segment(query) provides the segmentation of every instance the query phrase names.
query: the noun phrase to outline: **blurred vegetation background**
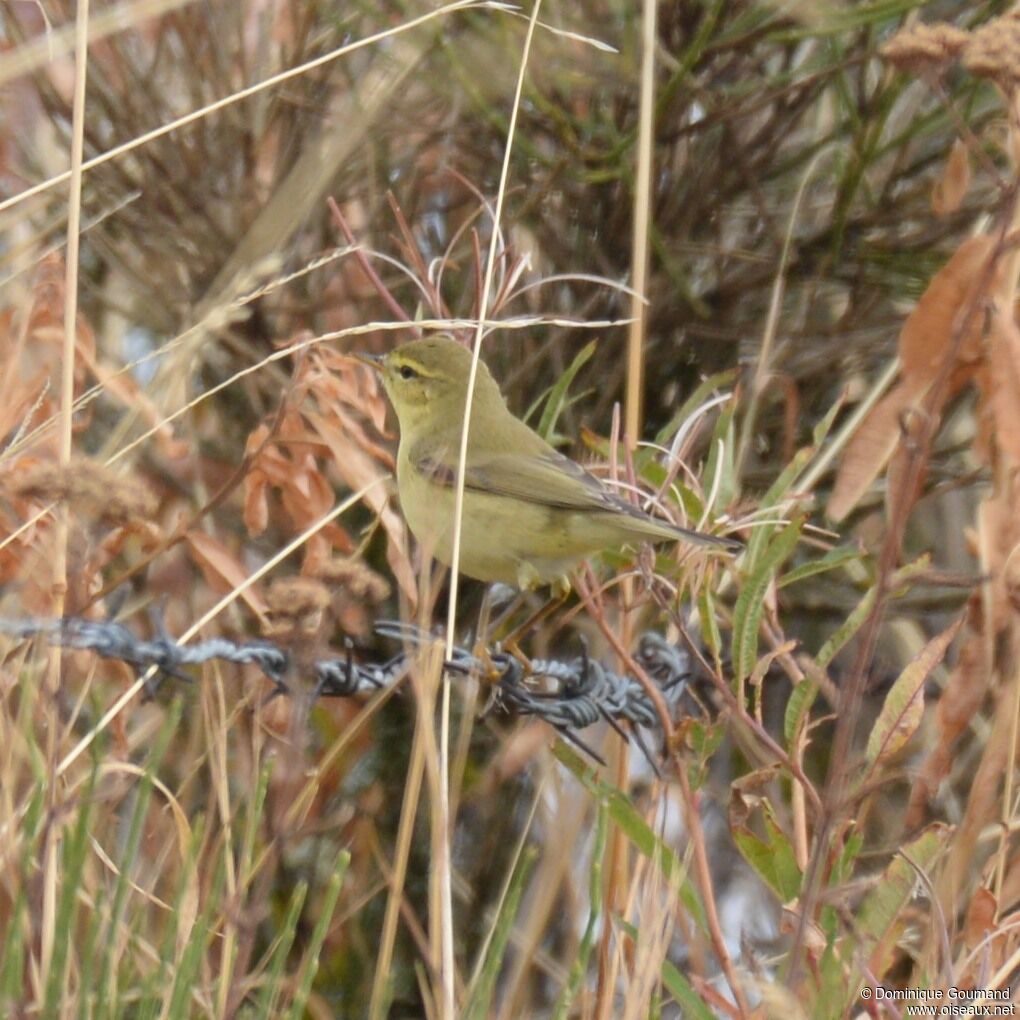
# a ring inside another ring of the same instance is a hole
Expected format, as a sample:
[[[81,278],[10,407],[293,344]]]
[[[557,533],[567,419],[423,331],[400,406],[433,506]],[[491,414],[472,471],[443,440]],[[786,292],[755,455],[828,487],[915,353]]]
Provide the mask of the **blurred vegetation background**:
[[[852,1016],[862,980],[918,986],[971,974],[976,932],[1001,931],[985,974],[1013,958],[1006,844],[990,909],[983,836],[956,898],[917,906],[898,846],[928,875],[951,837],[921,822],[959,822],[989,737],[993,689],[1011,670],[988,662],[959,747],[928,706],[900,756],[873,756],[872,786],[854,804],[824,800],[833,718],[870,604],[886,611],[865,664],[858,756],[900,671],[980,595],[981,561],[967,535],[996,468],[973,453],[981,397],[960,387],[946,403],[905,533],[903,561],[934,555],[891,588],[877,557],[889,528],[883,485],[872,486],[835,527],[822,516],[842,449],[822,445],[889,381],[903,320],[965,237],[1010,217],[1012,92],[958,65],[903,72],[878,53],[902,26],[943,20],[969,31],[1007,14],[1003,3],[677,1],[657,5],[643,433],[669,447],[688,396],[734,395],[706,412],[683,450],[702,484],[682,477],[684,509],[727,516],[753,545],[739,571],[657,562],[670,598],[639,588],[639,618],[621,621],[616,587],[599,603],[606,627],[696,632],[706,660],[680,740],[694,794],[607,730],[596,740],[610,767],[550,755],[551,730],[495,716],[474,724],[485,690],[455,694],[454,917],[457,1000],[465,1016]],[[393,431],[381,393],[340,352],[385,349],[413,334],[403,320],[474,316],[530,10],[503,5],[293,0],[92,2],[84,116],[72,464],[61,466],[59,418],[74,82],[75,4],[50,0],[0,10],[0,245],[3,616],[116,615],[142,634],[181,633],[324,512],[392,467]],[[127,667],[11,641],[3,669],[0,784],[0,998],[8,1016],[443,1016],[435,898],[436,780],[422,728],[431,704],[420,686],[371,706],[264,699],[268,686],[248,671],[214,668],[99,722],[132,678]],[[624,399],[644,17],[641,5],[610,0],[542,4],[512,142],[493,318],[536,317],[486,337],[484,356],[519,413],[552,390],[554,429],[580,458],[611,455],[614,406]],[[379,486],[283,565],[328,590],[328,615],[311,642],[338,648],[347,633],[368,657],[388,654],[370,624],[426,605],[406,533]],[[319,592],[256,583],[205,631],[276,636],[296,649]],[[579,631],[609,660],[614,649],[577,604],[529,637],[535,648],[576,649]],[[911,782],[932,741],[956,758],[909,832],[903,823]],[[733,677],[731,633],[755,633],[735,708],[710,680]],[[953,201],[935,200],[959,140],[967,143],[968,180]],[[715,894],[698,885],[690,826],[709,855]],[[922,676],[935,700],[950,671],[931,659]],[[66,595],[52,582],[56,542],[66,546]],[[823,876],[809,838],[835,838]],[[638,481],[657,488],[665,473],[638,458]],[[939,957],[937,928],[969,940]],[[44,512],[54,501],[70,505],[68,531]],[[989,807],[980,824],[1014,819],[1008,782],[1001,818]],[[463,628],[473,626],[479,593],[468,589]],[[796,663],[792,639],[827,659]],[[627,561],[610,557],[595,570],[604,582]],[[776,519],[799,521],[787,550]],[[704,922],[702,902],[715,895],[720,918]],[[677,868],[652,865],[659,840]],[[788,754],[763,760],[765,734]],[[801,448],[811,457],[776,489]],[[819,802],[793,790],[809,774]],[[868,899],[880,876],[893,901]]]

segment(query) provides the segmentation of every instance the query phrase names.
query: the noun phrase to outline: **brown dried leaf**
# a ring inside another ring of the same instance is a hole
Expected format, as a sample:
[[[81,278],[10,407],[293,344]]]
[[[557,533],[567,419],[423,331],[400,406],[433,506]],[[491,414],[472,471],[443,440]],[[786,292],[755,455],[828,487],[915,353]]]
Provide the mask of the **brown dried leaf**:
[[[243,481],[244,504],[243,517],[249,535],[255,537],[262,534],[268,526],[269,506],[268,508],[269,478],[263,464],[269,451],[261,448],[269,435],[269,427],[263,424],[258,426],[249,434],[245,447],[245,457],[251,457],[259,450],[259,456],[255,457]]]
[[[378,374],[356,361],[348,354],[326,348],[317,348],[307,361],[307,368],[301,373],[300,384],[319,400],[320,406],[334,409],[348,407],[355,410],[370,422],[377,433],[384,434],[387,405]],[[356,435],[360,446],[376,454],[386,455],[386,451],[371,442],[358,424]]]
[[[904,325],[899,340],[902,379],[919,386],[930,384],[937,376],[953,344],[957,330],[969,314],[968,330],[958,350],[957,359],[964,362],[976,361],[981,357],[983,316],[972,313],[984,282],[989,289],[994,282],[993,276],[985,271],[995,243],[991,237],[980,235],[964,241],[942,269],[937,272]]]
[[[318,437],[307,428],[303,418],[295,412],[288,412],[279,428],[279,442],[263,446],[268,435],[267,426],[260,426],[251,433],[246,444],[248,457],[258,451],[245,478],[245,521],[251,535],[259,535],[269,524],[269,493],[274,490],[279,493],[280,502],[290,521],[301,531],[312,526],[330,511],[334,504],[334,493],[331,485],[320,469],[314,453],[307,448],[319,445]],[[313,559],[328,557],[331,546],[348,552],[353,546],[346,532],[338,524],[330,523],[308,541],[304,555]],[[292,453],[288,447],[289,442],[297,445],[297,453]]]
[[[983,356],[983,316],[977,313],[979,297],[995,287],[995,274],[985,271],[994,248],[993,238],[983,235],[964,241],[943,268],[934,277],[900,332],[901,382],[870,411],[847,446],[826,511],[831,520],[839,521],[849,513],[890,459],[900,441],[902,416],[911,408],[918,408],[951,353],[957,359],[944,396],[948,398],[971,379]],[[966,322],[967,330],[957,347],[957,331]],[[939,415],[942,406],[928,409]]]
[[[901,441],[903,415],[919,404],[928,387],[901,382],[871,409],[846,447],[826,510],[827,516],[834,521],[840,521],[854,508],[875,479],[887,464]]]
[[[994,305],[988,342],[991,390],[990,399],[995,422],[992,440],[1003,451],[1020,462],[1020,333],[1012,312],[997,301]]]
[[[982,755],[967,794],[963,818],[957,826],[947,862],[939,883],[940,901],[947,916],[956,914],[963,906],[961,899],[974,881],[974,863],[980,837],[986,826],[997,823],[1000,819],[1003,777],[1013,765],[1012,726],[1012,692],[1009,684],[997,690],[997,703],[991,709],[992,730],[983,748]]]
[[[347,484],[355,491],[379,479],[381,475],[378,465],[360,449],[338,428],[335,420],[313,412],[306,412],[307,419],[332,452],[334,467]],[[407,532],[403,520],[391,507],[385,487],[375,484],[365,495],[365,501],[376,513],[389,540],[387,544],[387,558],[399,586],[413,604],[417,603],[417,590],[416,577],[409,558]]]
[[[292,464],[292,472],[281,487],[281,500],[285,509],[293,521],[302,529],[310,526],[326,515],[335,503],[334,492],[328,481],[321,472],[313,455],[306,452],[295,459]]]
[[[943,217],[950,215],[958,210],[969,187],[971,177],[968,150],[965,143],[958,139],[953,145],[942,174],[934,186],[931,199],[933,210],[936,216]]]
[[[248,580],[248,573],[234,555],[218,541],[204,532],[191,530],[187,533],[186,539],[195,556],[195,560],[211,588],[222,595],[239,588]],[[240,596],[253,611],[261,617],[266,613],[266,605],[262,597],[251,587],[246,587]]]
[[[964,937],[967,947],[972,949],[979,945],[985,938],[988,932],[994,929],[997,909],[997,902],[995,896],[989,889],[983,887],[976,889],[968,907],[964,930]]]
[[[955,741],[968,725],[984,699],[989,678],[985,662],[985,644],[983,636],[975,626],[975,614],[980,614],[980,595],[973,597],[969,608],[969,627],[955,666],[937,704],[935,713],[934,742],[920,769],[911,791],[907,811],[907,829],[915,828],[923,822],[928,803],[949,771]]]

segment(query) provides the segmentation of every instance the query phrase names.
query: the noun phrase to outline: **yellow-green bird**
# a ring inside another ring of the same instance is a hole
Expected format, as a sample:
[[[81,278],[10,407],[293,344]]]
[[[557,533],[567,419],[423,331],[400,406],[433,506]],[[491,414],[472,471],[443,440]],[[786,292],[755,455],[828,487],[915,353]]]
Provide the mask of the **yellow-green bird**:
[[[460,556],[460,571],[485,582],[502,582],[528,588],[551,582],[561,583],[572,566],[598,551],[638,542],[686,541],[732,553],[743,547],[738,542],[685,529],[652,517],[620,498],[581,466],[559,453],[510,411],[487,366],[479,362],[472,406],[465,470]],[[397,463],[397,482],[402,511],[416,539],[446,565],[451,563],[456,480],[472,352],[448,336],[439,335],[410,342],[382,356],[358,355],[378,371],[399,420],[400,440]]]

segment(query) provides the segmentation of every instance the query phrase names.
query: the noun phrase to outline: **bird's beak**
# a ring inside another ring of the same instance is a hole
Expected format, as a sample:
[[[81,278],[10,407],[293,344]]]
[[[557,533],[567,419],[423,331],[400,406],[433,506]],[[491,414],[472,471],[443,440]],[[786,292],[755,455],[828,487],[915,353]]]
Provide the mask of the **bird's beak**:
[[[372,354],[365,352],[356,352],[350,352],[350,357],[367,365],[377,371],[381,371],[383,366],[383,355]]]

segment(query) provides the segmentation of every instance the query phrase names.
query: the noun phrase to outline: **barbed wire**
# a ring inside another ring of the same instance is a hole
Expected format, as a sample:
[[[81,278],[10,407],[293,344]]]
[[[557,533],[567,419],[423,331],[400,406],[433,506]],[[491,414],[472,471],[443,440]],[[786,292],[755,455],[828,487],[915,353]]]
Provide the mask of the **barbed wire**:
[[[535,659],[527,663],[500,648],[477,653],[457,645],[444,667],[452,674],[483,676],[492,694],[487,709],[541,718],[598,760],[602,759],[572,732],[605,720],[626,737],[619,724],[649,728],[658,726],[658,711],[641,682],[629,674],[616,672],[588,655],[584,646],[581,655],[568,659]],[[189,644],[178,643],[156,623],[157,636],[145,640],[118,622],[71,617],[62,619],[0,619],[0,632],[19,638],[43,636],[52,644],[83,650],[128,664],[140,675],[154,668],[156,683],[164,677],[192,680],[183,669],[215,660],[255,666],[275,685],[274,695],[293,693],[288,682],[295,664],[289,650],[266,639],[237,642],[220,637]],[[375,634],[402,643],[401,651],[381,663],[356,662],[353,642],[347,639],[344,655],[315,660],[313,697],[351,697],[368,694],[390,687],[406,675],[420,650],[439,638],[407,623],[386,620],[376,623]],[[675,712],[693,670],[688,652],[655,632],[646,632],[639,640],[635,661],[658,686],[671,712]]]

